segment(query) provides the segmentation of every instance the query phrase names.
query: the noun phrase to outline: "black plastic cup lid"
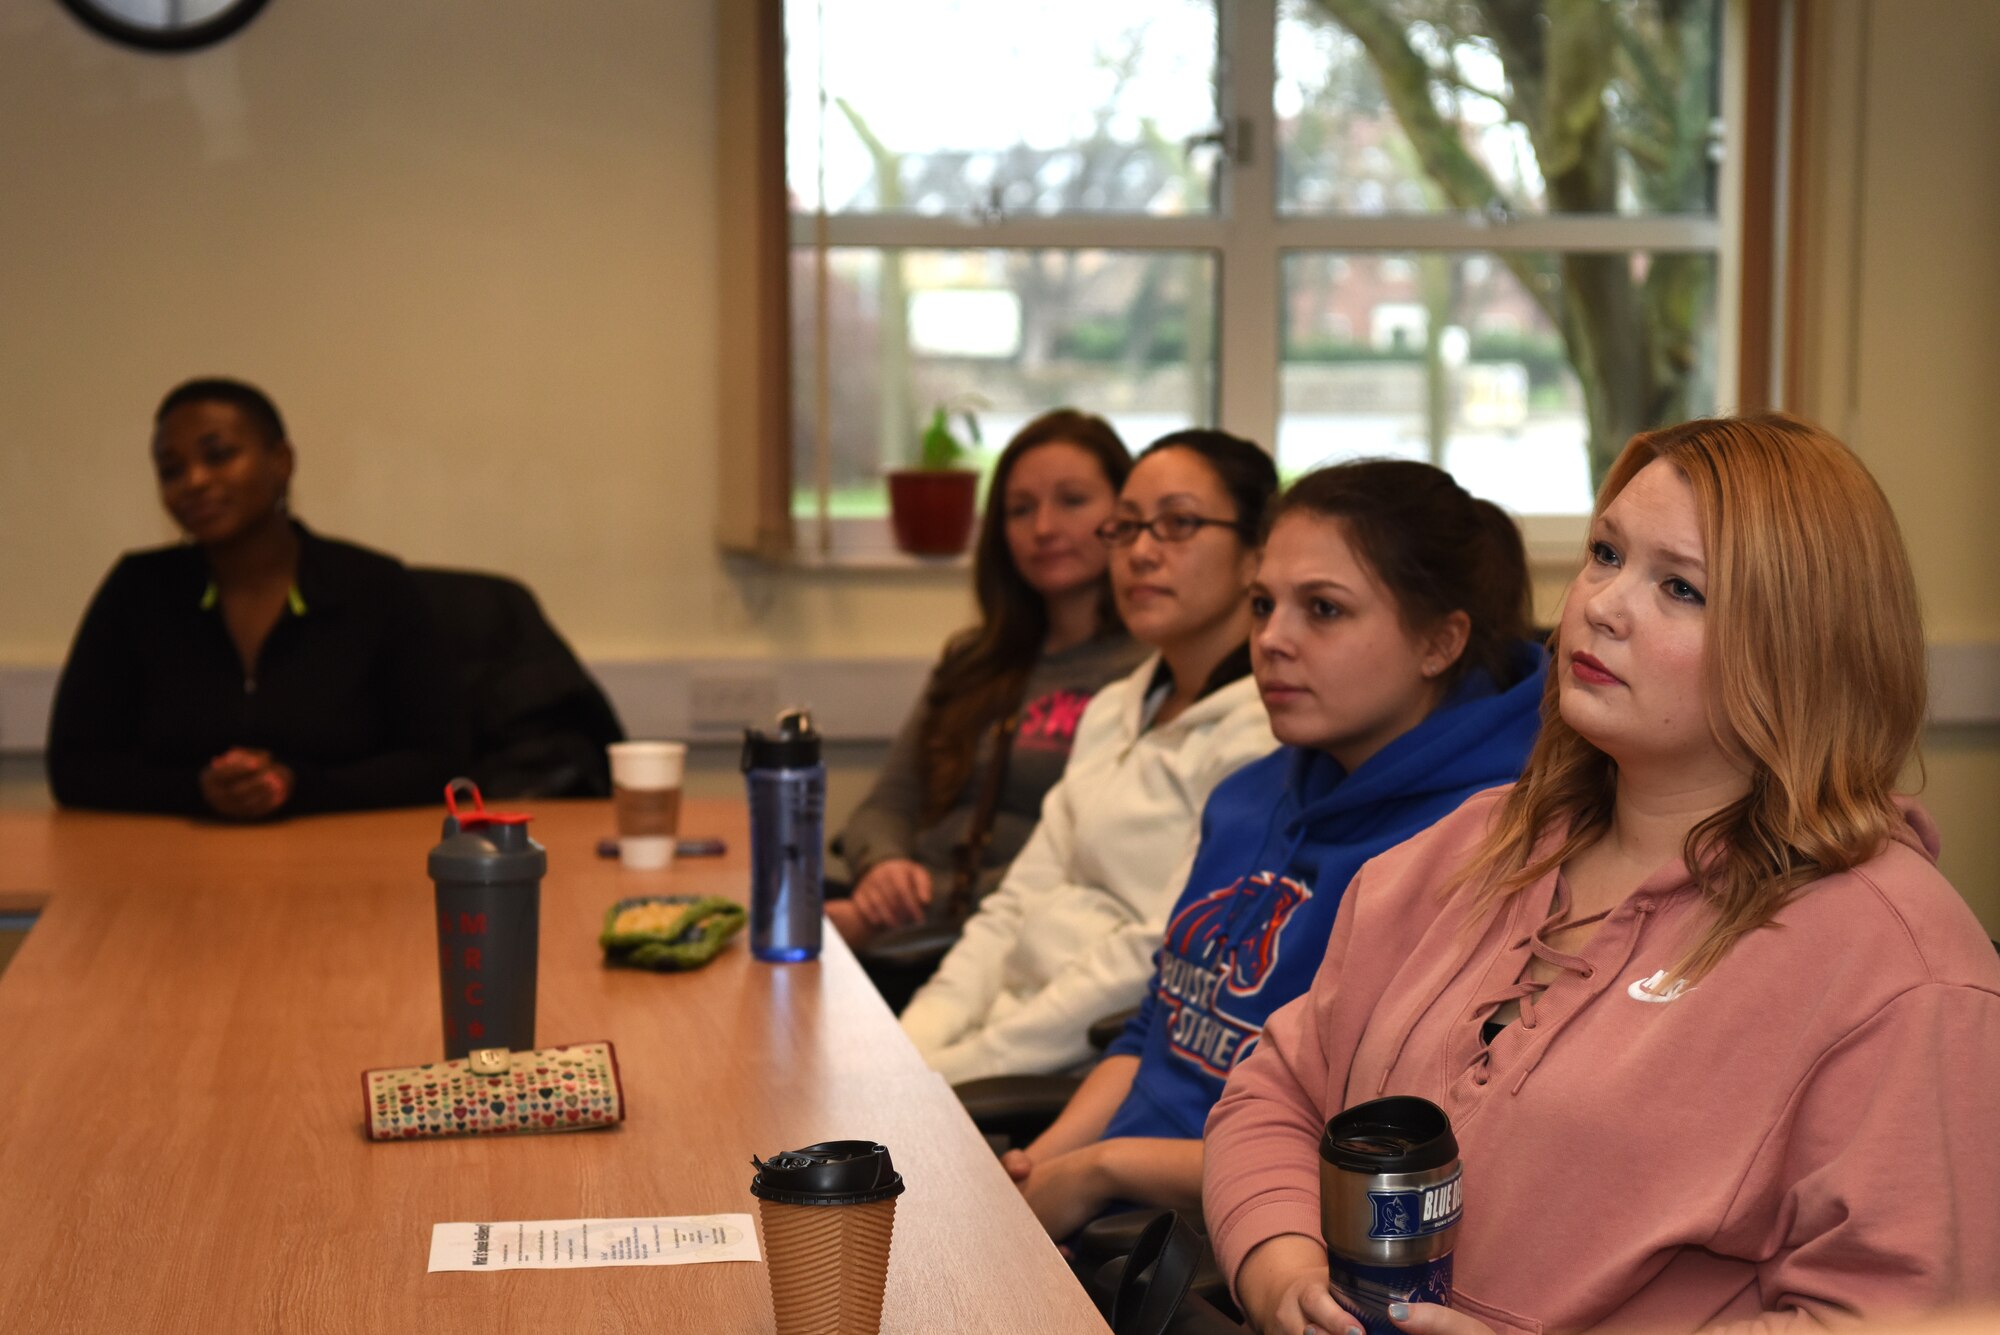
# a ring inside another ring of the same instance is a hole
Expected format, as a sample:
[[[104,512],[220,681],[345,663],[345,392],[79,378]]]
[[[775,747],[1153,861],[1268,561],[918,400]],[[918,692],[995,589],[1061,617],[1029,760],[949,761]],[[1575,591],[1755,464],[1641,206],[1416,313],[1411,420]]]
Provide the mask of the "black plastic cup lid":
[[[1433,1102],[1414,1096],[1392,1096],[1358,1104],[1328,1121],[1320,1146],[1321,1159],[1342,1169],[1367,1174],[1399,1174],[1419,1172],[1445,1167],[1458,1158],[1458,1148],[1447,1114]]]
[[[774,1155],[768,1161],[752,1157],[757,1170],[750,1189],[753,1197],[796,1206],[864,1204],[893,1198],[904,1191],[903,1177],[894,1170],[889,1151],[879,1143],[858,1140],[825,1142]]]

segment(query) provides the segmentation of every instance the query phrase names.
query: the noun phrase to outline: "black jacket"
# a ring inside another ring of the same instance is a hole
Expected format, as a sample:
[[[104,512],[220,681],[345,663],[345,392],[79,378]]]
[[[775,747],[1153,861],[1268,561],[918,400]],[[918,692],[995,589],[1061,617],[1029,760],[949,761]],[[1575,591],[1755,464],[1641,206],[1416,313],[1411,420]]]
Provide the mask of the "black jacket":
[[[234,746],[264,749],[293,770],[297,785],[281,814],[437,803],[459,757],[461,732],[445,669],[411,574],[397,560],[348,543],[322,538],[296,524],[301,541],[293,599],[263,644],[253,673],[247,679],[214,597],[208,565],[199,547],[181,546],[129,553],[113,568],[85,614],[57,688],[46,760],[53,794],[62,805],[146,812],[206,813],[197,778],[209,761]]]

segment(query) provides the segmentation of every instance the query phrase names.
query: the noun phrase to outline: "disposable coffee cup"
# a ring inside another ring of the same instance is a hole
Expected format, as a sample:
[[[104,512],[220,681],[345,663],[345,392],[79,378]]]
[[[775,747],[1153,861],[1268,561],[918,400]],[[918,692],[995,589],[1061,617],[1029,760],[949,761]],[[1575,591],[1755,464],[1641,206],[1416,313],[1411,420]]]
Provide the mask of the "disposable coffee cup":
[[[1344,1111],[1326,1124],[1320,1147],[1321,1220],[1333,1295],[1367,1335],[1399,1335],[1386,1310],[1393,1303],[1450,1304],[1453,1244],[1462,1213],[1461,1166],[1450,1120],[1439,1106],[1418,1097],[1394,1096],[1369,1101]]]
[[[753,1162],[757,1168],[750,1191],[758,1199],[763,1246],[778,1335],[876,1335],[880,1327],[896,1202],[905,1187],[885,1146],[869,1141],[825,1142]]]
[[[676,847],[687,746],[683,743],[660,741],[628,741],[609,745],[621,864],[632,870],[650,870],[670,867]]]

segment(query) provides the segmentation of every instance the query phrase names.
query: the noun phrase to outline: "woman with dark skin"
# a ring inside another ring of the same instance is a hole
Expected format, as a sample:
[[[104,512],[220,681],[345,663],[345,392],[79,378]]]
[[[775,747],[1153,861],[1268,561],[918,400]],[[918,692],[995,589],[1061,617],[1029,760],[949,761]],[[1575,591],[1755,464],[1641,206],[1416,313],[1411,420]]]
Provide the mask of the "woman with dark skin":
[[[245,821],[291,812],[419,803],[431,799],[450,775],[452,726],[448,694],[406,570],[391,558],[315,535],[288,515],[286,502],[296,458],[274,405],[256,389],[233,381],[200,379],[171,392],[158,410],[150,451],[163,506],[186,536],[186,545],[130,554],[115,568],[86,614],[58,688],[48,754],[51,787],[62,805],[204,814]]]

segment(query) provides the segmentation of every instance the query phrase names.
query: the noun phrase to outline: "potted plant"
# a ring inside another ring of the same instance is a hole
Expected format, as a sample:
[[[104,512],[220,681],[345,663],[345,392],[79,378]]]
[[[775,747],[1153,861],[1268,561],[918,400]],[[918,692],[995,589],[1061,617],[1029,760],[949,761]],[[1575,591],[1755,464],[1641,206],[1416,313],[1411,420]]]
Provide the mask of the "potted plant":
[[[970,443],[956,436],[951,425],[954,405],[938,405],[921,435],[916,467],[892,471],[887,475],[892,533],[899,549],[916,556],[954,556],[964,551],[973,532],[979,471],[970,466],[973,447],[982,441],[976,417],[968,406],[955,407]]]

